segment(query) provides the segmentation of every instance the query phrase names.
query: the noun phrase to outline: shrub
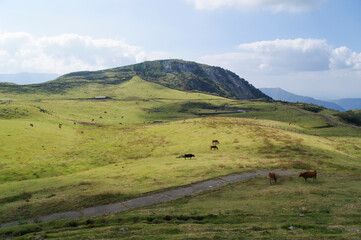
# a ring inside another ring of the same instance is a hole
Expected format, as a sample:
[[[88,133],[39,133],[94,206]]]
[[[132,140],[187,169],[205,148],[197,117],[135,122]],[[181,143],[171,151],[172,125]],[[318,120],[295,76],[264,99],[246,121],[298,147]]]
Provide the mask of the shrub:
[[[354,124],[358,126],[361,126],[361,111],[355,111],[349,110],[351,111],[342,112],[335,114],[335,115],[339,117],[344,121],[348,123]]]
[[[302,109],[316,113],[317,113],[323,110],[324,109],[323,107],[311,104],[304,104],[300,107],[302,107]]]

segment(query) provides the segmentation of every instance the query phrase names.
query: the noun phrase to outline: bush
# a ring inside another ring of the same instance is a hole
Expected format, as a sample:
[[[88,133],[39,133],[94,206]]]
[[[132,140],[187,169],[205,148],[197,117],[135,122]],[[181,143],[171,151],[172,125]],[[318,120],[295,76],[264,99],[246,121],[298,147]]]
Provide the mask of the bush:
[[[302,109],[316,113],[317,113],[323,110],[324,109],[323,107],[311,104],[304,104],[300,107],[302,107]]]
[[[361,112],[359,111],[355,111],[349,110],[351,111],[342,112],[335,114],[335,115],[339,117],[344,121],[348,123],[354,124],[358,126],[361,126]]]

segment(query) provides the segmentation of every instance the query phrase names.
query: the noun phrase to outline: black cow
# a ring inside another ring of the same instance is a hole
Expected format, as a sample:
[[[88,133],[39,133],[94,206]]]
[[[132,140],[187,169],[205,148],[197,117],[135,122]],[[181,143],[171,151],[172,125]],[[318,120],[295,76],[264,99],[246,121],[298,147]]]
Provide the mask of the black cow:
[[[194,157],[196,156],[193,154],[184,154],[183,156],[186,160],[186,158],[190,158],[190,160],[193,156]]]

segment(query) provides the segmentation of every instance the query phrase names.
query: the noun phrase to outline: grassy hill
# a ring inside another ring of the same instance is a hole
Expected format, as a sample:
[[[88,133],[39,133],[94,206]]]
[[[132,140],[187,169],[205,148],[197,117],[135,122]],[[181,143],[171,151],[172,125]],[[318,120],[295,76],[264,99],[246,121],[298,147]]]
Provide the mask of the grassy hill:
[[[356,183],[360,180],[361,130],[330,124],[321,114],[338,120],[333,111],[321,108],[317,110],[319,115],[306,114],[297,110],[315,110],[310,106],[269,101],[229,99],[197,92],[183,92],[136,77],[110,84],[87,83],[73,86],[60,93],[53,94],[42,89],[34,93],[2,90],[0,99],[7,99],[0,106],[0,193],[0,223],[114,202],[228,174],[260,170],[286,169],[300,171],[318,168],[321,177],[317,184],[303,184],[302,179],[291,177],[282,179],[279,185],[270,186],[265,179],[256,179],[197,196],[144,209],[134,210],[112,216],[75,220],[62,220],[54,222],[20,226],[0,230],[1,238],[20,238],[49,237],[61,239],[122,238],[138,237],[151,239],[168,238],[236,238],[240,236],[247,238],[303,237],[310,238],[315,234],[321,238],[336,237],[352,239],[357,237],[351,229],[360,229],[360,186]],[[218,152],[208,150],[212,139],[218,139],[220,143]],[[186,153],[192,153],[197,156],[191,160],[176,157]],[[94,96],[112,96],[108,99],[94,99]],[[287,229],[291,225],[303,230],[291,231]],[[66,79],[59,79],[60,86]]]
[[[39,84],[21,85],[17,85],[5,83],[0,83],[0,99],[6,99],[13,94],[20,94],[21,98],[31,94],[31,99],[37,96],[41,98],[45,98],[50,95],[53,98],[63,98],[74,97],[72,98],[86,97],[93,98],[95,94],[102,92],[108,94],[107,97],[114,97],[113,92],[108,92],[104,89],[111,89],[118,84],[126,82],[136,76],[140,77],[144,80],[162,85],[172,89],[184,91],[196,91],[220,96],[229,98],[242,99],[249,99],[266,98],[270,98],[254,87],[245,80],[240,78],[232,72],[221,68],[180,60],[161,60],[159,61],[150,61],[128,66],[92,72],[77,72],[71,73],[61,76],[55,80]],[[83,91],[83,88],[90,88],[94,91]],[[99,88],[104,91],[95,91]],[[77,91],[80,87],[81,91]]]

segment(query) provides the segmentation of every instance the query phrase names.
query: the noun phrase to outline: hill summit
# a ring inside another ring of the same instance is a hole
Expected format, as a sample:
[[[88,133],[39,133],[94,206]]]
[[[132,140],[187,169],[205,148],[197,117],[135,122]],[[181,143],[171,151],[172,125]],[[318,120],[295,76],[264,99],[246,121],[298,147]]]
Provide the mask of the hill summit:
[[[172,89],[183,91],[197,91],[229,98],[242,99],[247,99],[270,98],[250,84],[244,79],[232,72],[219,67],[210,66],[193,62],[170,59],[168,60],[146,61],[146,62],[115,68],[97,71],[88,71],[76,72],[63,75],[52,81],[39,84],[34,84],[23,86],[2,84],[1,92],[14,92],[19,93],[42,92],[51,93],[55,94],[65,92],[69,89],[87,84],[119,84],[129,80],[136,76],[138,76],[146,81],[156,83]]]
[[[160,84],[170,88],[185,91],[197,90],[197,91],[215,94],[223,97],[241,99],[269,98],[265,94],[234,73],[219,67],[210,66],[193,62],[178,60],[161,60],[159,61],[150,61],[137,64],[132,66],[135,72],[142,78],[148,81]]]

